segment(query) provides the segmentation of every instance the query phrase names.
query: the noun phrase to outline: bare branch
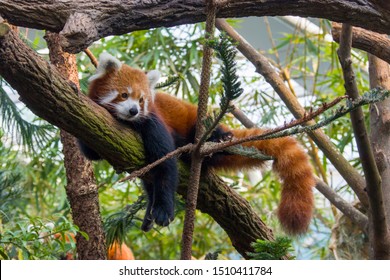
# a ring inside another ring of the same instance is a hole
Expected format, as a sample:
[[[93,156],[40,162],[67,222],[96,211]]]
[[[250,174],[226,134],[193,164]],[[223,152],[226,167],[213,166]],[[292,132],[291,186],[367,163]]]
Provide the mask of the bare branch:
[[[320,192],[334,205],[346,216],[351,219],[352,222],[359,226],[362,231],[367,232],[368,228],[368,220],[367,216],[362,213],[348,202],[346,201],[340,196],[330,187],[322,181],[318,179],[315,188]]]
[[[128,176],[118,181],[120,183],[128,180],[132,180],[138,177],[142,177],[143,176],[152,169],[166,160],[171,158],[174,157],[178,157],[182,154],[191,152],[194,148],[194,144],[187,144],[187,145],[180,147],[173,151],[167,154],[163,157],[148,165],[138,170],[133,172]]]

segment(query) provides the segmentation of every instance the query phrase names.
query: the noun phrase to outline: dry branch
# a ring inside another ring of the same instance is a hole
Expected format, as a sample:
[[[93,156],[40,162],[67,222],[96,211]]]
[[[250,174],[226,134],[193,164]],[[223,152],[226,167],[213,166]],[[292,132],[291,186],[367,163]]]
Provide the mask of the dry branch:
[[[124,34],[133,31],[165,26],[165,27],[202,22],[206,20],[205,5],[205,0],[169,1],[158,0],[128,1],[115,0],[111,1],[97,0],[82,1],[72,0],[55,1],[47,0],[22,0],[18,1],[6,0],[0,0],[0,15],[14,25],[60,32],[63,37],[63,46],[66,50],[74,53],[82,51],[95,41],[106,36]],[[300,0],[296,1],[274,0],[225,0],[220,2],[217,17],[222,18],[230,18],[252,16],[275,16],[292,15],[306,17],[324,18],[337,22],[343,22],[378,32],[388,34],[390,29],[390,13],[385,4],[379,3],[373,4],[373,0],[361,0],[357,1],[341,0]]]

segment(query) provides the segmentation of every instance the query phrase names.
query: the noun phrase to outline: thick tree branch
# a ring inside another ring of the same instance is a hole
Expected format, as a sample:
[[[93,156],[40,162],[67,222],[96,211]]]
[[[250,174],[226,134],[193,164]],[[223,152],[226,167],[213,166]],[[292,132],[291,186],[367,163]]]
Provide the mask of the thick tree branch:
[[[360,49],[372,54],[379,58],[386,61],[386,62],[390,63],[390,40],[388,36],[356,27],[353,27],[352,42],[352,47]],[[338,43],[340,42],[340,39],[342,24],[337,23],[333,22],[332,25],[332,35],[334,40]]]
[[[305,114],[305,109],[300,104],[295,96],[291,92],[277,73],[268,62],[267,58],[262,55],[256,50],[242,37],[224,20],[218,19],[216,23],[217,28],[224,31],[236,41],[238,42],[237,48],[247,59],[253,63],[256,68],[256,71],[261,74],[272,87],[289,109],[296,119],[302,118]],[[363,205],[368,206],[368,200],[366,192],[364,191],[365,185],[364,179],[349,163],[335,147],[327,136],[323,132],[322,130],[315,130],[317,131],[308,132],[308,134],[331,162],[347,182],[357,195]],[[306,123],[311,125],[315,122],[313,121]]]
[[[115,0],[111,1],[95,0],[84,1],[70,0],[57,1],[41,0],[0,0],[0,15],[15,25],[39,29],[44,29],[61,33],[63,37],[63,46],[67,51],[78,52],[86,48],[94,41],[107,36],[123,34],[133,31],[164,26],[166,27],[206,21],[205,0],[170,1],[157,0],[129,1],[123,1]],[[343,0],[299,0],[295,1],[275,0],[224,0],[219,2],[220,7],[217,14],[218,18],[227,18],[253,16],[275,16],[292,15],[306,17],[324,18],[338,22],[343,22],[375,31],[388,34],[390,29],[390,12],[386,5],[374,0],[361,0],[357,1]],[[44,10],[46,16],[41,16]]]
[[[145,162],[142,142],[136,134],[116,121],[107,111],[96,104],[79,92],[77,88],[62,78],[56,69],[41,58],[32,50],[11,30],[10,26],[0,20],[0,74],[19,94],[22,101],[36,114],[62,129],[66,130],[81,139],[105,158],[118,170],[131,172],[140,168]],[[246,252],[251,251],[250,243],[258,239],[272,240],[272,231],[266,227],[247,202],[236,193],[213,174],[208,174],[201,182],[197,207],[202,211],[208,214],[225,229],[239,253],[246,257]],[[185,196],[188,180],[189,170],[181,167],[179,193]],[[79,194],[88,193],[88,187],[77,190]],[[242,239],[244,235],[246,240]]]
[[[381,179],[374,157],[364,121],[364,116],[362,108],[358,108],[350,113],[353,130],[365,177],[369,201],[371,221],[371,231],[373,236],[371,244],[373,248],[373,259],[389,259],[390,255],[390,241],[383,201],[383,197],[381,183]],[[359,99],[359,94],[352,65],[351,55],[352,35],[352,26],[343,23],[340,41],[340,46],[337,52],[342,67],[344,78],[344,85],[347,94],[352,100]]]

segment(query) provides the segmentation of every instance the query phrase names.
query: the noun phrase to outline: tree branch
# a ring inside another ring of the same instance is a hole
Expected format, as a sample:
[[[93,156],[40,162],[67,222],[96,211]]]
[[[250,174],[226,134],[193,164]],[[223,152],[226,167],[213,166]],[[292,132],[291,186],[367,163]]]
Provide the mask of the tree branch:
[[[373,247],[373,259],[389,259],[390,255],[390,241],[385,212],[383,202],[383,198],[381,184],[381,179],[374,157],[364,122],[364,116],[362,108],[358,108],[350,113],[352,125],[361,162],[365,176],[367,192],[368,192],[371,220],[372,218],[370,232],[372,232],[371,244]],[[342,67],[344,78],[344,85],[347,95],[353,100],[358,99],[359,95],[355,78],[354,72],[352,68],[351,52],[352,38],[352,26],[343,23],[340,41],[340,46],[337,52]]]
[[[352,38],[352,47],[360,49],[372,54],[390,63],[390,40],[388,36],[356,27],[353,27]],[[340,38],[341,34],[342,24],[332,22],[332,32],[333,40],[338,43],[340,42]]]
[[[205,5],[204,0],[172,1],[155,0],[131,1],[122,1],[116,0],[112,1],[94,0],[84,1],[70,0],[60,1],[38,0],[22,0],[18,1],[6,0],[0,0],[0,15],[15,25],[39,29],[43,29],[61,33],[63,40],[62,44],[65,50],[75,53],[84,50],[93,42],[106,36],[124,34],[133,31],[165,26],[165,27],[202,22],[206,20]],[[390,13],[384,4],[373,4],[373,0],[350,1],[346,0],[300,0],[296,1],[274,0],[225,0],[220,2],[217,17],[222,18],[256,16],[275,16],[292,15],[306,17],[324,18],[338,22],[343,22],[375,31],[388,34],[390,29]],[[42,16],[42,11],[45,11],[45,16]]]
[[[224,20],[218,19],[216,23],[217,28],[224,31],[236,41],[238,42],[238,49],[247,59],[253,63],[258,73],[260,73],[273,88],[292,113],[294,117],[298,119],[303,117],[305,113],[304,109],[300,104],[295,96],[291,92],[277,73],[271,66],[266,58],[258,52],[243,38]],[[365,182],[363,177],[357,172],[334,146],[328,137],[324,134],[322,130],[317,130],[315,131],[307,132],[308,134],[331,162],[354,191],[364,206],[368,207],[368,199],[365,190]],[[313,122],[308,122],[308,124],[313,124]]]

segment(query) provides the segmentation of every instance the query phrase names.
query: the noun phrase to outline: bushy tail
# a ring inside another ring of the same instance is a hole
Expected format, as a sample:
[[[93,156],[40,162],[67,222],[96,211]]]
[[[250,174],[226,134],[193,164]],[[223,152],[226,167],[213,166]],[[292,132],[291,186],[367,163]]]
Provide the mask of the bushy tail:
[[[284,137],[275,139],[260,141],[256,141],[245,143],[244,146],[250,146],[255,147],[267,155],[274,157],[273,169],[279,176],[282,181],[282,188],[281,199],[278,211],[278,217],[283,228],[288,233],[294,235],[304,233],[308,228],[311,219],[314,206],[314,201],[312,189],[315,184],[315,180],[313,176],[313,172],[307,156],[303,149],[293,137]],[[215,165],[218,167],[232,170],[243,169],[252,169],[257,166],[261,166],[264,162],[260,160],[247,158],[236,155],[229,155],[217,161]],[[235,138],[243,138],[252,135],[259,135],[264,130],[255,128],[253,129],[242,129],[230,130]]]

